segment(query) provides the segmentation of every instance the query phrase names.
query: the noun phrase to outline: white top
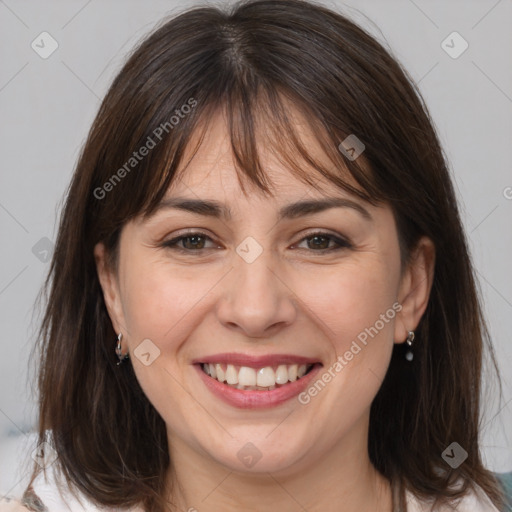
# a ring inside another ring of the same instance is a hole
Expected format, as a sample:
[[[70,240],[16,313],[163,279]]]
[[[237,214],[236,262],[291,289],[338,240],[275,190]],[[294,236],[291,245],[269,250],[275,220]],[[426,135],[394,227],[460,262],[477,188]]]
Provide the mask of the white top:
[[[80,502],[70,493],[58,487],[55,481],[55,477],[52,464],[47,470],[48,479],[46,480],[43,473],[39,474],[32,486],[35,493],[44,505],[44,508],[27,508],[21,504],[21,498],[7,497],[0,490],[0,512],[26,512],[30,510],[41,512],[113,512],[120,509],[107,508],[99,508],[91,504],[81,493],[77,492],[80,498]],[[479,487],[476,491],[469,492],[456,506],[456,512],[499,512]],[[432,507],[428,503],[420,501],[411,493],[407,491],[406,495],[407,503],[407,512],[430,512]],[[448,506],[437,510],[441,512],[454,512],[452,507]],[[136,507],[128,510],[132,512],[144,512],[142,508]]]
[[[43,505],[38,507],[37,504],[22,504],[22,497],[3,497],[4,493],[0,491],[0,512],[27,512],[28,510],[39,512],[119,512],[120,508],[113,508],[109,507],[99,508],[91,503],[79,490],[75,491],[81,501],[78,501],[70,491],[65,487],[59,486],[56,479],[55,469],[55,465],[51,464],[46,470],[46,475],[42,472],[37,476],[32,485],[32,489]],[[144,512],[143,508],[135,507],[130,509],[123,509],[123,512]]]
[[[435,510],[441,512],[452,512],[456,509],[456,512],[500,512],[492,503],[485,493],[479,488],[475,491],[470,491],[459,502],[452,506],[445,506]],[[409,492],[406,492],[407,508],[407,512],[429,512],[432,510],[431,506],[427,503],[420,501]]]

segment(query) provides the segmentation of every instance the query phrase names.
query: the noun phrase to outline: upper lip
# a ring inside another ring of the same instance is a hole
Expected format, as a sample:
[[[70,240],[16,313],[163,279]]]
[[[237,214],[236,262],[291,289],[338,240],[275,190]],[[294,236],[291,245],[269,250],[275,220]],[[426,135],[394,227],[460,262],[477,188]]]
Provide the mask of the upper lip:
[[[281,365],[304,364],[313,364],[321,362],[316,358],[287,354],[272,354],[257,356],[253,356],[240,353],[221,353],[195,359],[191,362],[194,364],[206,363],[213,364],[217,363],[222,364],[229,364],[237,366],[243,366],[255,368],[271,367]]]

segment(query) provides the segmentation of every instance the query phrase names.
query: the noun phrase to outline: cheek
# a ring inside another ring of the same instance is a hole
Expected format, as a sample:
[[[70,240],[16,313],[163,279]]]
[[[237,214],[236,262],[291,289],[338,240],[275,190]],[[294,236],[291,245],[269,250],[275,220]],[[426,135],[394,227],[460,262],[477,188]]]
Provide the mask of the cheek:
[[[189,279],[180,274],[179,269],[173,268],[161,261],[139,261],[135,259],[126,267],[126,275],[124,295],[124,312],[129,332],[137,336],[152,337],[156,340],[163,341],[171,331],[175,332],[179,325],[183,323],[188,313],[194,309],[212,286],[213,278],[195,276],[195,279]]]
[[[301,291],[308,297],[307,304],[330,345],[329,363],[324,369],[318,381],[312,384],[302,397],[302,403],[306,405],[319,423],[330,425],[324,440],[326,447],[348,431],[353,425],[357,423],[369,408],[382,383],[388,367],[393,347],[394,320],[399,306],[396,302],[400,267],[369,256],[366,262],[359,261],[339,267],[329,276],[309,275]]]
[[[375,327],[384,338],[392,333],[393,320],[397,313],[392,307],[396,300],[399,280],[399,269],[373,258],[368,258],[365,262],[353,262],[338,266],[331,272],[307,273],[307,278],[297,283],[298,295],[302,295],[303,300],[323,325],[338,354],[342,351],[348,350],[352,341],[362,334],[359,339],[364,339],[364,333],[371,329],[375,337],[375,332],[371,327]]]

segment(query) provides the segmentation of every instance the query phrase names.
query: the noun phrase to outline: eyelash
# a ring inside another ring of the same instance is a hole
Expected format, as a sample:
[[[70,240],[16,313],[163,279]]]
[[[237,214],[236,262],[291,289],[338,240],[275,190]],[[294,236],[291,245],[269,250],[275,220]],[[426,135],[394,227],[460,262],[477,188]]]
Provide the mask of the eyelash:
[[[310,251],[324,254],[344,249],[348,249],[352,248],[352,244],[349,241],[330,233],[318,231],[319,232],[313,232],[302,238],[299,243],[305,240],[312,239],[316,237],[327,238],[335,242],[339,246],[325,249],[316,250],[312,249],[304,249]],[[199,236],[208,240],[213,241],[209,236],[201,232],[193,232],[176,237],[161,244],[163,247],[183,253],[189,254],[196,253],[200,253],[206,249],[191,250],[180,247],[178,245],[182,240]]]

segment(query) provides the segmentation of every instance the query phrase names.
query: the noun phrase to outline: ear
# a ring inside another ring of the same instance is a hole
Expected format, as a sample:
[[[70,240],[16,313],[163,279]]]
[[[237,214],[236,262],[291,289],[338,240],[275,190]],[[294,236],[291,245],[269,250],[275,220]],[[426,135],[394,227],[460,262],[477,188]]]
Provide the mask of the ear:
[[[405,342],[409,331],[414,331],[417,327],[427,307],[434,277],[435,257],[435,247],[431,239],[425,236],[418,241],[411,254],[409,263],[402,276],[399,289],[398,300],[402,307],[396,318],[394,338],[396,343],[401,343]]]
[[[107,257],[107,253],[104,244],[100,242],[94,248],[94,254],[97,272],[99,280],[103,293],[104,300],[114,329],[116,333],[122,332],[126,333],[124,318],[121,299],[118,280],[116,273],[108,264]]]

